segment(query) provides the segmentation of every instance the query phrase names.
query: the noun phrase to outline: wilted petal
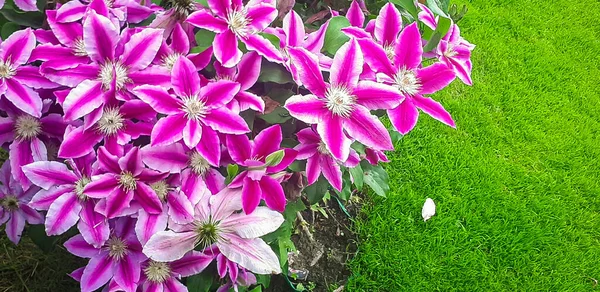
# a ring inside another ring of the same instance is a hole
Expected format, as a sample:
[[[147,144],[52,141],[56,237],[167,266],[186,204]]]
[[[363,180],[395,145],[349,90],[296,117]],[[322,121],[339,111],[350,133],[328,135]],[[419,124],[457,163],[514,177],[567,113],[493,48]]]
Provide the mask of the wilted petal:
[[[435,203],[431,198],[427,198],[423,206],[422,211],[422,217],[424,221],[426,221],[435,215],[436,209]]]
[[[413,96],[412,101],[415,106],[435,119],[449,126],[454,128],[456,127],[455,123],[450,115],[439,102],[437,102],[433,99],[420,96]]]
[[[365,108],[361,106],[356,106],[349,118],[344,120],[344,127],[350,136],[367,146],[379,150],[393,150],[393,145],[389,133],[379,119],[373,115]],[[345,161],[345,159],[340,159],[341,161]]]
[[[263,240],[258,238],[254,239],[245,239],[233,234],[223,234],[224,240],[217,243],[219,249],[228,259],[253,272],[259,274],[276,274],[281,273],[281,270],[278,258],[272,250]]]
[[[138,212],[138,218],[135,225],[135,232],[140,243],[143,245],[149,240],[151,236],[158,232],[166,230],[167,225],[168,217],[165,212],[158,214],[150,214],[143,209]]]
[[[193,250],[195,246],[196,233],[192,231],[188,232],[176,233],[172,231],[162,231],[153,235],[143,247],[143,253],[150,258],[156,261],[166,262],[169,261],[174,261],[180,259],[189,251]]]
[[[289,53],[291,62],[298,72],[298,75],[303,85],[314,94],[319,97],[324,97],[327,89],[327,86],[323,79],[318,63],[318,58],[313,54],[302,48],[288,48],[288,53]]]

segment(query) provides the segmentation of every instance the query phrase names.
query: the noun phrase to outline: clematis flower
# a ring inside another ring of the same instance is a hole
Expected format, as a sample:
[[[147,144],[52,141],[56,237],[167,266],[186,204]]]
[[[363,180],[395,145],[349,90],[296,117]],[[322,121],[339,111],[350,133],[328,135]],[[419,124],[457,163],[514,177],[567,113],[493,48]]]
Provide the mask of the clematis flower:
[[[257,282],[256,277],[245,269],[234,262],[229,260],[226,256],[219,252],[217,248],[211,248],[211,252],[216,253],[217,272],[220,278],[222,279],[229,275],[227,283],[218,288],[216,292],[224,292],[229,291],[232,287],[236,292],[239,286],[247,287],[256,283]]]
[[[244,55],[238,65],[233,68],[229,68],[223,67],[217,60],[214,64],[216,72],[216,80],[228,80],[236,82],[240,85],[240,91],[234,96],[233,100],[229,103],[228,107],[233,109],[237,112],[246,111],[244,110],[251,109],[260,112],[264,111],[265,104],[262,98],[248,91],[257,81],[260,73],[262,58],[257,52],[249,52]]]
[[[155,12],[155,19],[150,23],[149,27],[164,29],[164,36],[167,37],[172,34],[173,30],[179,25],[187,32],[193,32],[193,26],[185,22],[185,21],[191,13],[205,8],[200,3],[190,0],[167,0],[165,6],[169,9],[160,10]]]
[[[142,274],[140,280],[139,286],[142,292],[169,291],[188,291],[188,288],[177,280],[183,277],[191,276],[201,272],[212,262],[214,257],[211,255],[206,255],[200,252],[195,251],[191,251],[178,260],[171,262],[160,262],[148,260],[142,264]]]
[[[196,67],[197,71],[204,69],[209,63],[212,57],[212,46],[200,53],[189,54],[190,52],[190,43],[189,36],[180,24],[176,23],[172,31],[171,40],[168,46],[165,39],[156,55],[156,58],[154,62],[170,70],[172,69],[179,56],[186,56]]]
[[[376,116],[372,115],[369,110],[394,108],[403,100],[402,95],[393,87],[371,81],[359,81],[359,76],[363,67],[363,54],[355,40],[351,39],[339,49],[335,56],[332,64],[329,84],[324,81],[315,56],[302,48],[289,48],[290,57],[298,70],[303,84],[312,94],[291,96],[286,102],[285,107],[292,116],[304,122],[317,125],[317,131],[327,149],[337,160],[345,161],[349,157],[351,140],[346,134],[369,147],[381,150],[389,150],[393,148],[390,136],[386,129]]]
[[[180,173],[181,183],[181,187],[194,206],[199,199],[205,191],[209,191],[213,194],[217,193],[225,187],[225,179],[221,173],[216,169],[219,165],[213,165],[199,152],[195,149],[190,149],[180,142],[169,145],[159,146],[146,146],[142,148],[142,161],[149,167],[160,172],[171,173]]]
[[[148,67],[154,58],[162,41],[162,30],[146,28],[125,38],[120,38],[118,28],[113,25],[109,19],[91,10],[83,23],[83,42],[87,53],[92,60],[91,64],[81,64],[66,70],[43,70],[42,73],[51,80],[65,86],[74,87],[66,97],[62,105],[65,113],[63,118],[67,121],[71,121],[89,114],[101,106],[117,97],[122,100],[130,100],[129,89],[138,84],[149,84],[162,85],[169,84],[168,71],[164,69],[155,67]]]
[[[85,186],[83,192],[88,196],[94,198],[102,199],[95,209],[98,212],[104,215],[108,218],[114,218],[120,216],[123,211],[130,206],[130,203],[135,199],[145,211],[151,214],[158,214],[162,212],[162,203],[156,193],[149,185],[164,178],[164,175],[151,170],[144,168],[141,158],[141,154],[138,147],[133,147],[120,158],[108,152],[105,147],[101,146],[98,150],[98,162],[100,166],[106,173],[100,174],[93,176],[91,182]]]
[[[35,185],[43,188],[31,199],[30,206],[40,210],[47,210],[45,225],[45,230],[48,235],[61,235],[76,224],[83,237],[89,244],[98,247],[104,244],[109,235],[109,227],[106,218],[94,211],[95,200],[87,196],[83,191],[85,187],[91,180],[91,176],[96,173],[92,165],[95,160],[95,155],[91,153],[81,158],[67,160],[67,165],[53,161],[41,161],[28,164],[23,168],[26,175]]]
[[[342,172],[340,165],[348,167],[354,167],[360,162],[360,158],[356,152],[351,148],[349,158],[343,163],[336,160],[329,152],[319,136],[312,128],[306,128],[297,132],[297,137],[300,144],[294,149],[298,151],[297,160],[307,160],[306,169],[306,173],[308,181],[308,186],[317,181],[321,173],[333,187],[339,191],[342,191]]]
[[[36,44],[36,38],[31,28],[15,32],[0,44],[0,94],[5,96],[13,105],[22,111],[36,118],[40,118],[42,113],[42,101],[39,95],[34,89],[45,88],[54,88],[58,86],[40,75],[37,67],[26,65],[29,61],[32,51]]]
[[[247,169],[236,176],[228,187],[235,188],[242,187],[242,198],[244,211],[248,214],[252,214],[263,198],[269,208],[282,212],[285,210],[286,200],[284,192],[281,183],[282,176],[278,173],[286,169],[294,160],[297,154],[295,150],[291,149],[281,149],[280,145],[282,141],[281,126],[275,125],[260,131],[251,143],[246,135],[229,135],[226,140],[226,144],[231,157],[238,165],[247,167]]]
[[[139,98],[150,105],[157,112],[168,116],[160,119],[152,129],[151,146],[167,145],[183,139],[186,146],[197,149],[204,157],[214,165],[218,165],[220,154],[219,138],[217,133],[240,134],[248,132],[249,128],[243,119],[225,107],[233,98],[241,86],[235,82],[223,80],[201,86],[199,77],[195,67],[191,61],[184,57],[179,57],[173,68],[171,77],[174,91],[178,97],[171,96],[166,89],[157,86],[145,85],[137,87],[134,91]]]
[[[6,223],[5,231],[10,241],[15,244],[19,243],[26,221],[32,224],[39,224],[43,223],[43,216],[29,206],[28,204],[32,197],[38,189],[34,187],[25,191],[21,188],[20,184],[13,179],[11,175],[10,161],[6,160],[0,169],[0,225]]]
[[[38,3],[34,0],[15,0],[14,3],[18,8],[24,11],[38,11],[39,9],[38,10],[36,3]],[[4,7],[5,1],[1,1],[0,4],[0,9]]]
[[[365,148],[365,158],[369,163],[373,165],[377,165],[380,162],[389,162],[389,160],[386,155],[383,151],[375,150],[369,148]]]
[[[449,126],[456,127],[450,115],[439,103],[430,98],[425,98],[423,94],[431,94],[445,87],[455,79],[455,73],[443,63],[437,63],[421,69],[422,55],[423,50],[421,38],[416,22],[405,28],[401,33],[395,45],[395,52],[393,61],[387,58],[386,50],[372,40],[365,38],[356,40],[363,49],[370,52],[365,57],[365,62],[377,73],[378,81],[394,86],[398,92],[404,96],[404,100],[396,107],[387,111],[394,128],[405,135],[412,130],[416,124],[420,109],[429,115]]]
[[[154,11],[152,8],[141,4],[139,0],[116,0],[112,1],[96,0],[89,1],[88,5],[76,0],[74,1],[70,1],[60,6],[57,10],[57,19],[59,22],[66,23],[78,21],[82,19],[89,10],[93,10],[104,16],[115,20],[116,24],[125,22],[132,23],[138,23],[148,18]]]
[[[173,261],[183,258],[185,254],[198,246],[204,249],[214,246],[230,260],[251,271],[258,274],[269,274],[281,272],[278,258],[267,244],[259,237],[274,231],[283,223],[283,216],[279,213],[264,207],[258,207],[252,214],[238,213],[242,206],[240,189],[225,188],[216,195],[207,195],[202,197],[195,210],[195,219],[192,223],[184,225],[174,225],[171,230],[159,232],[152,236],[143,249],[144,254],[153,260],[161,262]]]
[[[44,116],[40,118],[30,115],[21,111],[3,98],[0,101],[0,108],[4,110],[8,117],[0,117],[0,145],[11,141],[9,148],[9,156],[11,159],[12,174],[15,180],[26,190],[31,186],[31,182],[27,178],[23,172],[22,167],[35,161],[43,161],[48,159],[48,151],[46,143],[61,139],[65,129],[65,124],[62,118],[59,114],[47,114],[50,104],[49,100],[45,100],[42,112]]]
[[[142,248],[135,235],[134,230],[135,219],[125,217],[111,222],[111,229],[110,236],[103,246],[98,248],[91,245],[86,242],[81,235],[77,235],[71,238],[64,243],[65,248],[71,253],[79,257],[90,259],[81,276],[80,287],[82,292],[89,292],[94,291],[112,280],[124,291],[132,292],[136,291],[137,285],[140,279],[141,269],[140,263],[147,259],[142,253]]]
[[[241,0],[209,0],[208,3],[210,10],[201,10],[193,13],[188,17],[187,22],[197,27],[217,33],[214,42],[213,48],[216,59],[225,67],[232,67],[239,63],[242,57],[242,53],[238,46],[238,40],[244,43],[247,49],[251,51],[255,51],[270,61],[280,63],[283,61],[281,54],[268,40],[259,35],[277,16],[277,12],[274,1],[251,0],[244,7]]]

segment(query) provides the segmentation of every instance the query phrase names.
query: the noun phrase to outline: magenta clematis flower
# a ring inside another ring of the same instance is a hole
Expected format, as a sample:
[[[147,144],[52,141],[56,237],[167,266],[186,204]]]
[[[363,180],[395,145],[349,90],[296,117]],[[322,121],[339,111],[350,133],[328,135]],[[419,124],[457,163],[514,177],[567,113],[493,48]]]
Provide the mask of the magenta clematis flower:
[[[321,173],[333,187],[339,191],[342,191],[342,172],[340,165],[348,167],[354,167],[360,162],[360,158],[356,152],[351,148],[349,158],[343,163],[337,161],[329,152],[319,136],[312,128],[305,128],[297,133],[298,141],[301,143],[294,149],[298,151],[297,160],[307,160],[306,169],[306,174],[309,186],[317,181]]]
[[[116,0],[112,1],[96,0],[89,1],[89,4],[84,4],[77,0],[73,0],[61,5],[59,9],[57,9],[57,20],[63,23],[74,22],[82,19],[89,10],[94,10],[98,13],[114,20],[116,24],[125,22],[132,23],[138,23],[148,18],[154,11],[152,8],[142,4],[137,0]]]
[[[381,9],[376,19],[368,22],[366,28],[352,26],[350,27],[342,28],[342,31],[350,37],[361,38],[372,38],[383,47],[389,59],[393,59],[398,35],[402,29],[402,17],[399,11],[393,3],[386,3]]]
[[[149,260],[142,264],[142,274],[140,280],[139,286],[142,292],[170,291],[175,292],[188,292],[187,287],[177,280],[183,277],[188,277],[202,272],[213,260],[214,256],[195,251],[191,251],[183,256],[182,258],[172,262],[160,262]]]
[[[361,6],[356,0],[353,0],[346,14],[346,18],[348,19],[351,26],[356,27],[362,28],[364,24],[365,19],[365,15]],[[363,6],[364,6],[364,1],[361,1]]]
[[[199,246],[206,249],[214,245],[218,250],[230,260],[254,273],[265,274],[280,273],[281,269],[277,257],[272,250],[260,237],[276,230],[283,222],[283,216],[279,213],[264,207],[258,207],[252,214],[238,213],[242,206],[240,189],[225,188],[216,195],[207,195],[202,197],[195,210],[195,220],[191,223],[184,225],[172,224],[171,230],[159,232],[152,236],[143,249],[144,254],[153,260],[161,262],[174,261],[182,258],[188,252]]]
[[[39,10],[36,5],[37,2],[34,0],[15,0],[14,3],[18,8],[24,11],[37,11]],[[0,9],[4,7],[5,1],[6,0],[0,0]]]
[[[32,51],[36,44],[36,38],[31,28],[15,32],[0,45],[0,94],[5,96],[13,105],[22,111],[36,118],[40,118],[42,113],[42,101],[39,95],[34,89],[45,88],[54,88],[58,86],[40,75],[37,67],[26,65],[29,61]]]
[[[147,212],[151,214],[158,214],[162,212],[163,205],[156,193],[149,185],[162,179],[166,176],[149,169],[144,168],[141,158],[141,153],[138,147],[133,147],[120,158],[108,152],[105,147],[101,146],[98,150],[98,162],[102,170],[106,171],[106,173],[92,176],[91,182],[86,185],[83,191],[87,196],[94,198],[102,199],[96,207],[95,210],[109,218],[114,218],[120,216],[122,212],[128,208],[134,199]]]
[[[239,91],[240,85],[234,82],[223,80],[201,86],[199,76],[193,63],[185,57],[179,57],[173,68],[171,77],[174,91],[178,98],[171,95],[164,88],[150,85],[144,85],[137,87],[134,91],[140,99],[147,103],[159,113],[167,115],[167,117],[161,118],[151,131],[151,146],[167,145],[183,139],[185,145],[198,151],[210,162],[214,165],[219,165],[220,151],[219,137],[216,132],[232,134],[242,134],[249,131],[247,124],[242,118],[225,107]]]
[[[244,211],[248,214],[252,214],[263,198],[269,208],[282,212],[285,210],[286,200],[284,192],[280,183],[283,178],[279,173],[287,168],[296,158],[297,152],[292,149],[281,149],[280,146],[282,139],[281,127],[277,124],[261,131],[251,143],[246,135],[231,135],[227,136],[226,144],[231,157],[236,164],[247,167],[247,169],[236,176],[228,187],[235,188],[242,187],[242,198]],[[280,159],[271,160],[271,157],[279,155]]]
[[[148,67],[154,59],[162,41],[162,31],[155,29],[142,29],[135,33],[130,33],[134,30],[125,30],[122,37],[119,36],[119,31],[109,19],[97,13],[91,9],[83,24],[83,41],[85,49],[93,63],[87,64],[80,64],[65,70],[41,70],[43,74],[51,80],[65,86],[74,87],[66,97],[62,105],[65,113],[63,118],[67,121],[71,121],[89,114],[104,104],[118,98],[122,100],[131,100],[129,89],[138,84],[147,84],[164,85],[169,84],[168,72],[165,68],[153,67]]]
[[[380,82],[392,85],[405,97],[398,107],[388,110],[388,115],[394,127],[402,134],[406,134],[412,130],[416,124],[419,114],[417,109],[421,109],[430,116],[454,128],[455,124],[450,115],[439,103],[430,98],[423,97],[424,94],[431,94],[445,87],[455,79],[455,73],[443,63],[437,63],[421,69],[422,55],[422,41],[416,22],[405,28],[401,33],[395,45],[395,53],[392,61],[387,57],[385,49],[370,39],[364,38],[356,40],[364,50],[369,50],[369,54],[365,55],[365,62],[377,73],[377,77]]]
[[[369,163],[373,165],[377,165],[380,162],[389,162],[389,160],[383,151],[375,150],[366,147],[365,152],[365,158]]]
[[[173,143],[175,144],[160,146],[147,146],[142,148],[142,161],[149,167],[160,172],[181,173],[181,187],[194,206],[205,191],[209,191],[213,194],[217,193],[225,187],[225,178],[215,167],[219,166],[212,164],[201,154],[195,149],[191,150],[181,143]]]
[[[32,224],[40,224],[44,221],[43,216],[29,206],[28,204],[32,197],[38,189],[34,187],[25,191],[21,188],[20,184],[13,179],[11,175],[10,161],[6,160],[0,169],[0,225],[6,223],[5,231],[9,239],[15,244],[19,243],[26,221]]]
[[[299,71],[299,75],[304,85],[313,94],[292,96],[286,102],[285,106],[292,116],[304,122],[317,125],[317,130],[327,149],[338,161],[345,161],[349,157],[351,140],[346,134],[369,147],[381,150],[389,150],[393,148],[390,136],[386,129],[376,116],[372,115],[368,110],[394,108],[402,101],[403,97],[396,89],[390,86],[370,81],[358,81],[363,68],[363,54],[358,46],[356,40],[352,39],[339,49],[335,56],[332,64],[329,84],[324,81],[315,56],[302,48],[290,48],[289,53],[293,63]]]
[[[169,42],[168,46],[165,39],[156,55],[154,63],[158,64],[170,70],[172,69],[179,56],[186,56],[195,66],[197,71],[204,69],[209,63],[212,57],[212,46],[200,53],[189,54],[190,50],[190,40],[188,34],[179,23],[176,23],[172,31],[170,44]]]
[[[136,237],[134,230],[135,219],[124,217],[111,222],[111,229],[110,236],[103,246],[97,248],[87,243],[80,234],[71,238],[64,243],[65,248],[71,253],[79,257],[91,259],[84,269],[81,275],[80,287],[83,292],[93,291],[101,287],[112,280],[124,291],[132,292],[136,291],[140,277],[141,271],[141,267],[140,263],[147,259],[142,253],[142,248]]]
[[[42,111],[44,116],[40,118],[24,113],[3,98],[0,101],[0,109],[4,110],[8,117],[0,117],[0,145],[11,141],[9,148],[9,156],[11,159],[11,164],[12,174],[15,180],[26,190],[31,186],[31,182],[27,178],[23,172],[22,167],[35,161],[45,161],[48,157],[47,142],[50,146],[61,139],[66,127],[62,117],[58,114],[46,114],[50,106],[50,100],[45,100]]]
[[[83,238],[90,244],[97,247],[102,246],[109,236],[109,227],[105,217],[93,210],[97,202],[85,194],[83,190],[90,181],[96,169],[92,166],[96,156],[92,153],[80,158],[67,160],[67,165],[53,161],[40,161],[24,166],[24,171],[28,178],[36,185],[42,188],[31,200],[30,206],[40,210],[47,210],[45,228],[47,235],[60,235],[76,224]]]
[[[229,68],[223,67],[217,60],[214,64],[216,72],[216,80],[228,80],[236,82],[240,85],[240,91],[235,95],[233,100],[229,103],[228,107],[233,108],[235,112],[239,112],[250,109],[260,112],[264,111],[265,104],[262,98],[248,91],[257,81],[260,73],[262,58],[257,52],[249,52],[244,55],[235,68]]]
[[[255,51],[270,61],[280,63],[283,61],[281,54],[268,40],[258,34],[264,30],[277,16],[277,12],[274,1],[251,0],[244,7],[241,0],[207,0],[211,11],[205,10],[201,10],[193,13],[188,17],[187,22],[197,27],[217,33],[214,42],[213,48],[216,59],[225,67],[232,67],[239,63],[242,57],[242,53],[238,46],[238,40],[243,42],[248,50]]]

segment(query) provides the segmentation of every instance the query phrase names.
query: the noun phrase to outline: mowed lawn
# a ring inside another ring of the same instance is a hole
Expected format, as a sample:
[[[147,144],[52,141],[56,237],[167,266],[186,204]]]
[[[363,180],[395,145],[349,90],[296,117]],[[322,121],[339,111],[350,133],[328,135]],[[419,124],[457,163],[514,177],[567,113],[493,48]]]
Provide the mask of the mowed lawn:
[[[462,35],[477,46],[473,54],[473,88],[456,83],[434,97],[443,103],[458,123],[455,131],[422,114],[417,128],[399,142],[386,167],[390,176],[392,193],[386,198],[374,198],[356,225],[361,239],[359,253],[351,265],[353,275],[347,286],[352,291],[600,291],[600,269],[600,88],[600,2],[592,0],[463,0],[457,2],[468,6],[469,12],[460,23]],[[427,196],[433,198],[437,205],[437,215],[425,223],[421,220],[420,210]]]

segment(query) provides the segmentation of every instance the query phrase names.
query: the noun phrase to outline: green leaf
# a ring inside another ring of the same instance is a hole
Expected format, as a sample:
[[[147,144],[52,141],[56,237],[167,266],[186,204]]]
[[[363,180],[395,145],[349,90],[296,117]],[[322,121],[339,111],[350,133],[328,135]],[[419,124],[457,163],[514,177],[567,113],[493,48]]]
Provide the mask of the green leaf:
[[[379,165],[374,166],[365,161],[361,162],[364,173],[364,183],[368,185],[378,196],[386,197],[387,192],[389,192],[389,177],[387,173],[383,167]]]
[[[280,48],[280,39],[275,35],[263,32],[258,34],[262,36],[266,39],[278,49]]]
[[[320,202],[325,195],[328,189],[329,184],[325,178],[322,175],[316,182],[311,185],[306,187],[304,191],[311,205]]]
[[[200,292],[206,292],[211,291],[211,287],[213,286],[214,280],[214,276],[210,272],[205,270],[204,272],[188,277],[186,281],[186,286],[189,291]]]
[[[412,16],[414,20],[418,19],[418,10],[415,4],[415,0],[391,0],[389,1],[401,7]]]
[[[229,184],[238,173],[238,170],[239,168],[237,164],[229,164],[227,167],[227,173],[226,184]]]
[[[241,111],[240,115],[245,121],[247,124],[250,130],[253,130],[254,122],[256,116],[256,112],[252,110],[247,110],[242,112]]]
[[[27,234],[32,240],[40,249],[46,253],[50,252],[54,249],[59,238],[59,236],[48,236],[45,231],[45,227],[42,223],[38,225],[30,225],[27,230]]]
[[[285,155],[285,151],[282,149],[268,155],[265,159],[265,165],[268,166],[274,166],[280,164],[283,159]]]
[[[363,180],[364,174],[360,165],[360,164],[353,168],[348,168],[348,170],[354,181],[354,184],[358,190],[362,189],[363,187]]]
[[[258,286],[253,289],[248,291],[249,292],[262,292],[262,286]]]
[[[19,12],[10,9],[5,6],[4,8],[0,10],[0,14],[2,14],[6,19],[19,25],[34,28],[39,28],[43,25],[44,21],[44,15],[40,12]]]
[[[256,284],[261,285],[266,288],[270,287],[271,275],[266,275],[256,274],[255,276],[257,281]]]
[[[261,68],[261,72],[258,79],[259,82],[273,82],[279,84],[283,84],[292,83],[293,81],[291,74],[281,65],[269,62],[262,62]]]
[[[7,39],[11,34],[20,29],[20,27],[18,24],[11,22],[6,22],[2,27],[0,34],[3,40]]]
[[[452,23],[452,21],[448,18],[440,16],[438,21],[438,25],[432,35],[425,47],[423,49],[424,52],[428,52],[436,48],[439,43],[440,40],[445,36],[449,29]]]
[[[448,18],[447,11],[445,11],[440,7],[439,2],[438,0],[427,0],[426,2],[426,6],[435,14]],[[447,10],[447,5],[446,8]]]
[[[343,186],[342,190],[340,191],[335,190],[335,191],[339,198],[345,201],[346,201],[350,198],[352,194],[351,183],[350,177],[348,172],[344,172],[343,177],[343,182],[342,186]]]
[[[280,124],[284,123],[288,120],[291,119],[291,115],[290,115],[288,110],[283,107],[280,106],[276,108],[271,112],[267,114],[257,116],[261,119],[270,124]]]
[[[216,34],[213,32],[207,30],[201,29],[196,33],[195,38],[197,45],[194,49],[194,53],[198,53],[202,52],[212,45]]]
[[[323,49],[328,53],[332,55],[336,55],[335,54],[341,46],[349,40],[349,37],[344,34],[341,30],[342,28],[351,26],[347,18],[343,16],[337,16],[330,19],[325,35]]]
[[[195,0],[196,2],[201,4],[203,6],[207,8],[209,8],[209,6],[207,0]]]

